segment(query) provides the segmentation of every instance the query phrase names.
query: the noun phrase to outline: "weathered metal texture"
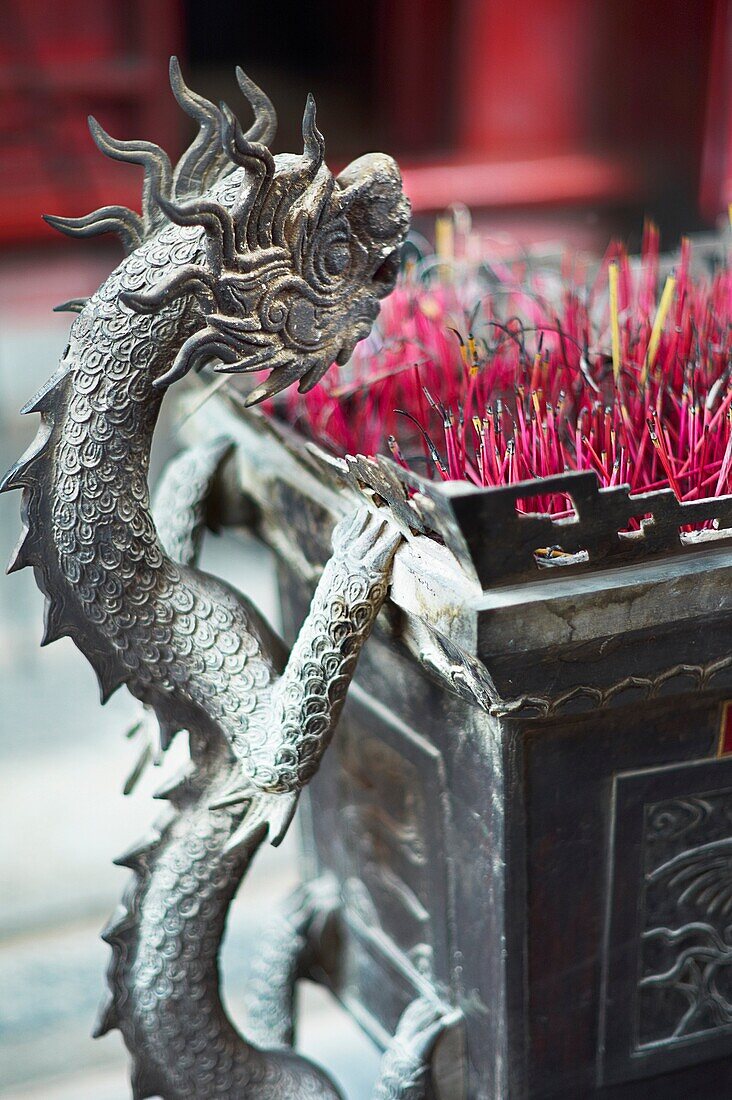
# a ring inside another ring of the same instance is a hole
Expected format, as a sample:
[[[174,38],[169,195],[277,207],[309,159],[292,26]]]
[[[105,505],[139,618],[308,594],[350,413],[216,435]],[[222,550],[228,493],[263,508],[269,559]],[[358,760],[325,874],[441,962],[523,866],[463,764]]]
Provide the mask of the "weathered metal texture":
[[[503,528],[484,529],[491,499],[462,516],[461,543],[439,546],[410,520],[415,507],[424,520],[424,500],[408,501],[403,490],[393,510],[406,535],[395,555],[388,613],[381,615],[362,660],[335,740],[308,792],[303,823],[306,875],[333,883],[340,906],[340,952],[322,977],[381,1044],[405,1007],[426,983],[465,1014],[466,1095],[477,1100],[654,1100],[722,1095],[732,1086],[730,1047],[728,932],[732,875],[727,853],[732,841],[730,762],[717,758],[722,703],[732,692],[732,552],[725,542],[670,542],[663,554],[609,568],[600,555],[569,570],[530,566],[530,579],[481,586],[460,546],[502,540]],[[277,554],[286,634],[293,637],[325,561],[331,524],[358,499],[383,499],[401,483],[390,462],[332,461],[285,428],[242,410],[236,394],[218,394],[201,408],[194,423],[202,437],[225,430],[235,445],[218,485],[218,515],[241,516],[243,495],[248,515]],[[539,522],[532,551],[553,541]],[[455,513],[449,511],[441,533],[448,537]]]
[[[133,1095],[168,1100],[270,1100],[338,1097],[326,1074],[290,1050],[260,1049],[235,1032],[219,999],[218,952],[230,900],[264,838],[278,843],[332,736],[357,660],[387,594],[393,556],[402,535],[385,510],[351,509],[332,533],[334,545],[289,655],[254,607],[231,587],[194,568],[206,492],[224,452],[217,445],[185,460],[180,513],[174,516],[178,467],[162,496],[164,548],[148,506],[148,456],[163,391],[174,379],[214,358],[227,371],[271,370],[250,403],[297,380],[304,391],[365,335],[394,279],[409,214],[395,163],[378,153],[353,163],[335,180],[326,168],[312,98],[303,116],[303,154],[273,157],[268,148],[277,122],[269,99],[238,70],[238,81],[256,116],[246,134],[228,107],[217,108],[187,89],[173,60],[170,77],[176,99],[199,124],[199,133],[175,169],[155,144],[114,141],[92,121],[92,134],[105,154],[145,166],[142,215],[111,206],[80,219],[49,219],[63,231],[82,236],[113,230],[122,240],[128,256],[90,299],[69,305],[77,315],[59,371],[26,408],[43,417],[37,441],[4,479],[3,488],[22,488],[25,530],[11,568],[31,565],[47,600],[45,641],[70,635],[96,670],[104,699],[122,683],[156,715],[161,749],[182,728],[190,733],[190,769],[160,796],[171,802],[173,814],[118,862],[134,870],[133,882],[104,936],[113,948],[109,977],[111,997],[100,1018],[99,1033],[118,1027],[133,1056]],[[419,1100],[430,1087],[428,1065],[450,1011],[427,986],[398,1020],[375,1095],[382,1099]],[[274,1041],[286,1030],[300,945],[294,936],[292,966],[272,966],[272,980],[281,982]]]

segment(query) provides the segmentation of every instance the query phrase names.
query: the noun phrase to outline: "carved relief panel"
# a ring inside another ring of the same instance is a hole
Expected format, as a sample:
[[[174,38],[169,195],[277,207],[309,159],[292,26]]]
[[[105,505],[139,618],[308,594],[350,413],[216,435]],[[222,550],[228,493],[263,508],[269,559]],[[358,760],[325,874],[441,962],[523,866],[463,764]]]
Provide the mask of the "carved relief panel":
[[[348,707],[331,754],[311,787],[308,800],[313,811],[306,833],[308,849],[318,852],[317,873],[333,872],[340,885],[347,942],[338,983],[340,996],[360,1015],[361,1021],[376,1039],[400,1009],[399,1002],[426,984],[448,985],[450,972],[448,918],[451,894],[446,850],[447,806],[443,755],[428,741],[389,712],[357,685],[352,685]]]
[[[602,1080],[607,1083],[659,1073],[710,1058],[712,1041],[716,1057],[732,1051],[732,760],[664,768],[617,776],[615,787],[608,923],[605,958],[604,1019],[601,1023]]]

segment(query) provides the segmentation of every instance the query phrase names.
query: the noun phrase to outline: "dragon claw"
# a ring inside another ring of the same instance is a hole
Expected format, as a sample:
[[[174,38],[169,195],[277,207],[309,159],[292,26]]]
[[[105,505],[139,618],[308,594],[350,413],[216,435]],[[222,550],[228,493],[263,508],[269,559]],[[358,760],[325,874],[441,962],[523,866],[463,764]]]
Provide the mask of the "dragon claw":
[[[226,843],[224,851],[228,853],[262,840],[268,836],[271,844],[276,847],[281,843],[294,816],[300,792],[267,794],[259,791],[253,792],[251,788],[243,788],[228,793],[211,805],[211,809],[220,809],[232,807],[248,800],[249,804],[241,823]]]
[[[430,997],[420,996],[411,1002],[402,1014],[392,1040],[384,1054],[374,1100],[422,1100],[427,1094],[431,1067],[438,1042],[443,1035],[460,1024],[463,1018],[460,1011],[449,1007]]]
[[[346,554],[359,562],[362,567],[379,572],[386,572],[390,567],[395,551],[403,537],[401,531],[384,516],[374,512],[368,508],[360,508],[355,514],[346,516],[337,525],[333,533],[333,546],[336,553]]]
[[[445,1006],[421,996],[410,1004],[400,1018],[396,1033],[396,1040],[419,1057],[425,1060],[429,1058],[440,1036],[462,1020],[462,1013],[456,1009],[445,1011]]]

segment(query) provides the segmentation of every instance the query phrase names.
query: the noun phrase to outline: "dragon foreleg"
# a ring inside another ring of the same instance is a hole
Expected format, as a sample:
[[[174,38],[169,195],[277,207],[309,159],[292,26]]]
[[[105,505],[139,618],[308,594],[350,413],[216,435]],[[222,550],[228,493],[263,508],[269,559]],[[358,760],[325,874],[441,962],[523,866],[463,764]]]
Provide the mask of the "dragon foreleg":
[[[264,828],[273,844],[279,844],[290,824],[300,791],[315,774],[335,729],[359,655],[385,599],[393,556],[402,536],[394,525],[364,507],[339,522],[333,533],[333,553],[324,570],[282,675],[277,679],[266,708],[253,715],[242,738],[233,737],[233,749],[242,762],[244,774],[216,805],[234,805],[250,800],[250,809],[230,845],[246,842]]]

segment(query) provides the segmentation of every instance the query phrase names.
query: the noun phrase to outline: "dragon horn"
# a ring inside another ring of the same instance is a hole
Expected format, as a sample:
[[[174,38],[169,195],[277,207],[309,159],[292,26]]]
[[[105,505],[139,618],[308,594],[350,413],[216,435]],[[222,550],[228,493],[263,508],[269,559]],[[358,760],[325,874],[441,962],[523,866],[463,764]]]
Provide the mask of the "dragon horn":
[[[316,123],[316,103],[312,93],[308,93],[302,124],[302,132],[304,147],[303,153],[313,178],[323,164],[325,149],[325,142],[322,134],[318,129]]]
[[[191,90],[184,82],[178,58],[174,56],[170,58],[169,76],[173,94],[180,107],[191,117],[198,122],[199,132],[177,163],[173,176],[172,193],[178,199],[201,195],[227,165],[228,161],[219,139],[221,113],[213,103]]]
[[[264,144],[252,140],[242,130],[240,122],[229,106],[222,100],[220,107],[222,117],[221,134],[222,142],[231,161],[238,166],[257,170],[271,177],[275,172],[274,160],[270,151]]]
[[[249,170],[255,176],[250,188],[244,188],[231,211],[237,228],[237,247],[241,252],[254,251],[261,247],[266,248],[272,244],[269,228],[260,216],[263,204],[272,187],[275,174],[274,157],[265,145],[250,141],[243,132],[239,121],[225,102],[220,103],[222,116],[221,140],[229,158],[235,165]]]
[[[210,246],[210,262],[212,267],[219,271],[224,265],[233,265],[235,248],[234,225],[229,211],[214,200],[196,197],[183,204],[170,201],[161,195],[156,199],[160,209],[170,221],[182,226],[199,225],[203,227]]]
[[[113,138],[109,135],[93,116],[89,116],[88,122],[91,135],[97,146],[106,156],[120,161],[143,165],[145,172],[142,197],[143,221],[146,234],[155,226],[158,220],[158,196],[169,197],[172,183],[172,168],[167,154],[156,144],[148,141],[125,141]]]
[[[255,116],[255,121],[244,136],[250,141],[260,143],[266,146],[270,146],[275,137],[278,123],[276,112],[271,100],[253,80],[245,73],[241,67],[237,66],[235,71],[238,84],[241,91],[251,106]]]

